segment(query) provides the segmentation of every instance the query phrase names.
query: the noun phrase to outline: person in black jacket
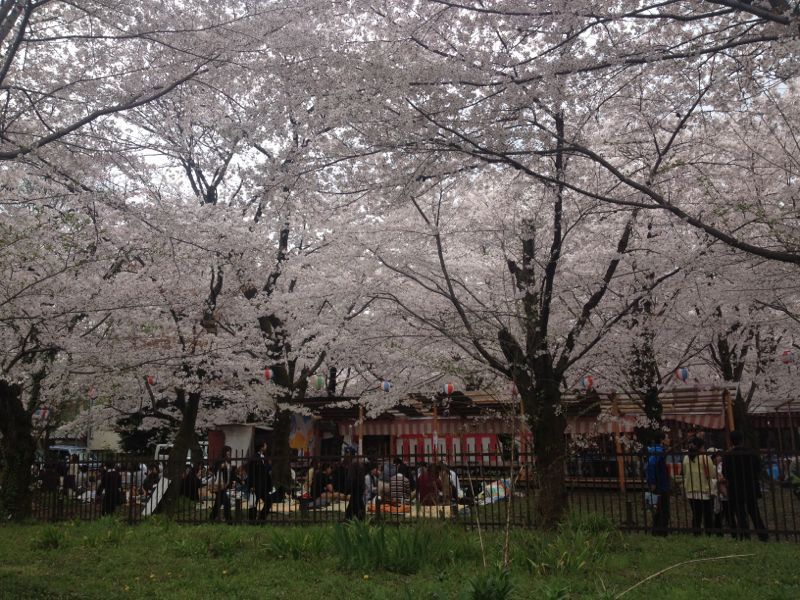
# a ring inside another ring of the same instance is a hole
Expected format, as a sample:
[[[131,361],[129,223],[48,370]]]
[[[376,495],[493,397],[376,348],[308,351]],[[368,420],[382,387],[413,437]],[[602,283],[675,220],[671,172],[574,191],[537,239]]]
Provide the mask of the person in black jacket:
[[[271,494],[272,488],[271,467],[267,453],[267,443],[263,442],[259,448],[255,456],[250,461],[248,477],[251,491],[255,495],[257,502],[263,502],[262,507],[258,514],[258,520],[266,520],[267,516],[271,509]]]
[[[723,474],[728,486],[728,495],[731,511],[735,518],[735,534],[740,539],[750,538],[748,515],[752,521],[758,537],[765,542],[768,538],[766,527],[761,518],[757,501],[761,497],[760,482],[761,463],[759,457],[755,452],[744,447],[742,434],[737,431],[731,431],[730,436],[732,448],[723,458]]]
[[[96,493],[102,494],[101,515],[107,515],[113,514],[117,506],[122,504],[123,493],[122,492],[122,481],[120,473],[117,471],[113,462],[106,463],[106,469],[102,472],[99,486]]]
[[[366,515],[365,492],[365,479],[367,472],[364,463],[358,459],[353,459],[348,468],[346,482],[346,494],[349,498],[345,513],[345,519],[352,519],[363,520]]]
[[[199,470],[200,466],[197,464],[191,464],[184,473],[181,484],[181,494],[191,500],[196,501],[200,501],[200,488],[205,485],[199,474]]]

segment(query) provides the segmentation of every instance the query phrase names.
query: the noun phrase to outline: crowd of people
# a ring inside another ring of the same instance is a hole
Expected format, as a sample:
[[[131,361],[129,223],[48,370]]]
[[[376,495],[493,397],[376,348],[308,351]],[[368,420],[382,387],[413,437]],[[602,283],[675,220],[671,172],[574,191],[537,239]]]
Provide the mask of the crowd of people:
[[[290,487],[275,487],[267,444],[262,442],[249,459],[232,459],[230,447],[225,447],[221,458],[209,467],[202,463],[187,464],[179,484],[179,494],[194,502],[207,501],[209,519],[232,522],[232,505],[247,506],[249,521],[265,521],[276,502],[290,497],[298,502],[301,511],[323,509],[335,503],[344,503],[346,519],[364,519],[369,512],[383,510],[402,512],[414,503],[423,506],[454,506],[460,503],[480,503],[474,490],[463,489],[456,471],[442,462],[420,462],[412,467],[399,458],[381,461],[363,459],[350,449],[338,460],[330,462],[311,461],[304,479],[299,482],[292,470]],[[703,431],[693,431],[683,449],[674,447],[667,433],[657,432],[653,443],[647,448],[644,469],[646,487],[645,502],[651,510],[652,534],[665,536],[674,526],[674,509],[678,494],[684,496],[691,516],[691,531],[696,534],[731,535],[736,538],[749,538],[753,530],[761,540],[767,540],[767,529],[758,506],[765,477],[759,453],[744,446],[742,435],[736,431],[730,432],[730,448],[726,451],[707,446]],[[102,515],[112,514],[123,502],[145,505],[156,492],[164,477],[164,463],[105,463],[102,467],[81,463],[74,454],[66,463],[47,463],[40,474],[43,489],[100,505]],[[787,468],[788,476],[800,481],[800,461],[794,460]]]
[[[657,433],[655,443],[646,449],[648,455],[645,472],[648,491],[646,496],[652,511],[652,534],[666,536],[670,528],[671,500],[681,487],[691,510],[691,530],[695,535],[706,534],[723,535],[727,532],[737,539],[751,538],[751,525],[762,542],[768,539],[767,528],[761,516],[758,501],[762,496],[762,464],[758,453],[746,447],[741,433],[733,430],[730,434],[730,450],[723,452],[716,448],[706,448],[703,432],[697,432],[690,438],[681,463],[680,478],[673,477],[668,468],[668,457],[675,452],[668,434],[661,432]]]
[[[378,510],[376,504],[383,504],[384,509],[403,509],[415,501],[428,506],[456,503],[464,494],[455,471],[440,463],[432,464],[420,462],[413,468],[399,458],[383,462],[358,459],[350,453],[336,463],[325,462],[312,464],[307,477],[309,483],[304,508],[310,509],[323,508],[335,502],[347,501],[345,513],[347,518],[363,519],[367,512]]]

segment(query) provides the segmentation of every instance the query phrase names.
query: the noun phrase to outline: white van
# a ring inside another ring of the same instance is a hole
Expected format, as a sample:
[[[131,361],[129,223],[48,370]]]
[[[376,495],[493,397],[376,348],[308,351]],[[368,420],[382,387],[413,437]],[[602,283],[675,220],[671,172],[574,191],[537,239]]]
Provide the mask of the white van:
[[[155,450],[154,459],[157,461],[166,462],[169,458],[173,444],[157,444]],[[201,441],[199,443],[202,453],[203,460],[207,460],[208,456],[208,441]],[[192,455],[191,449],[187,451],[187,456],[186,458],[187,462],[191,462]]]
[[[85,447],[66,445],[53,445],[48,448],[48,454],[57,458],[58,462],[69,462],[72,455],[77,455],[79,462],[83,463],[89,460],[90,458],[89,450]]]

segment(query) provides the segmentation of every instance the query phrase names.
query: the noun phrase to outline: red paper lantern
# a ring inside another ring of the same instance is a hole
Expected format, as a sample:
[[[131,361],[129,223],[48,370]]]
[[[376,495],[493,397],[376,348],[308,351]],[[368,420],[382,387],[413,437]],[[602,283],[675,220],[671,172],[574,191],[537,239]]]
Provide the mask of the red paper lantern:
[[[273,377],[274,376],[274,372],[269,368],[265,368],[264,371],[264,376],[266,381],[270,381]]]
[[[450,395],[454,393],[455,389],[455,388],[454,384],[450,383],[447,383],[443,384],[443,393],[447,395]]]

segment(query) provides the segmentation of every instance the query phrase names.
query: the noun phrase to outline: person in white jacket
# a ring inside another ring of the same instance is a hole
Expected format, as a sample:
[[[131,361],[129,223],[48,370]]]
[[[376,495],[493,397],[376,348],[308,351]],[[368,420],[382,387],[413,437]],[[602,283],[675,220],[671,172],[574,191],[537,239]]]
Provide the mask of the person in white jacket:
[[[712,497],[716,492],[716,469],[712,460],[704,451],[705,444],[703,438],[695,437],[690,440],[687,454],[683,460],[683,472],[685,494],[689,502],[692,514],[692,530],[695,535],[701,535],[701,521],[706,534],[710,535],[714,528],[713,520],[714,514]]]

